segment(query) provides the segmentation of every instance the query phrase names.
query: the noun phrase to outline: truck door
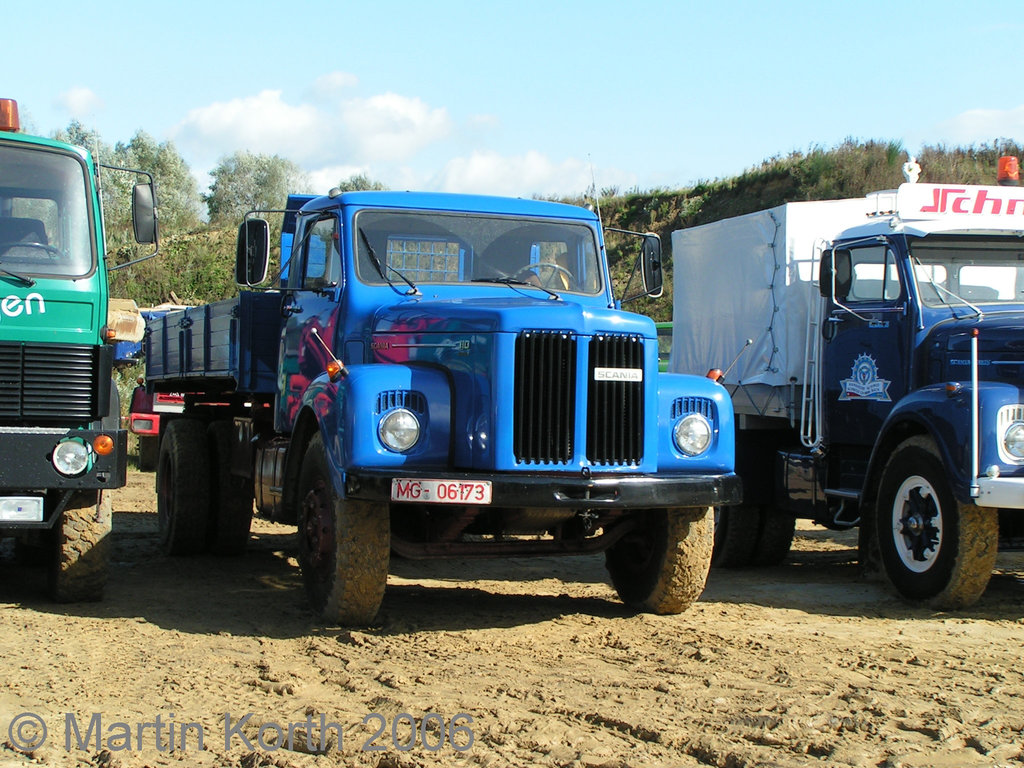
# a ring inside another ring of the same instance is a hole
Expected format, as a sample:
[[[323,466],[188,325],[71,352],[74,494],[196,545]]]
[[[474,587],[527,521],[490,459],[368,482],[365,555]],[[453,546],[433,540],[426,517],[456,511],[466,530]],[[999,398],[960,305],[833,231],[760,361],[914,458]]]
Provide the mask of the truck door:
[[[299,217],[287,282],[282,298],[283,326],[281,340],[279,380],[276,427],[279,431],[290,432],[295,422],[304,393],[312,381],[325,372],[329,356],[324,344],[335,350],[337,335],[337,308],[343,288],[343,274],[340,250],[340,229],[336,215],[331,212]]]
[[[833,256],[836,277],[834,294],[828,301],[823,329],[824,340],[822,365],[826,440],[833,445],[872,446],[883,421],[894,405],[907,392],[910,333],[908,322],[906,281],[901,276],[895,252],[889,244],[873,241],[856,247],[835,250]]]

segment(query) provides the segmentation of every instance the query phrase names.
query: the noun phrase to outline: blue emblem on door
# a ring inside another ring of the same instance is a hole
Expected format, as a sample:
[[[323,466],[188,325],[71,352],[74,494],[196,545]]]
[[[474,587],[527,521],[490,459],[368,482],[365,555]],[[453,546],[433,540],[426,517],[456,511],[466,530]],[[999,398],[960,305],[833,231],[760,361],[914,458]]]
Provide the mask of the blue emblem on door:
[[[891,400],[888,391],[891,381],[879,378],[875,360],[867,354],[862,354],[854,361],[850,379],[841,380],[842,390],[839,401],[869,400],[887,402]]]

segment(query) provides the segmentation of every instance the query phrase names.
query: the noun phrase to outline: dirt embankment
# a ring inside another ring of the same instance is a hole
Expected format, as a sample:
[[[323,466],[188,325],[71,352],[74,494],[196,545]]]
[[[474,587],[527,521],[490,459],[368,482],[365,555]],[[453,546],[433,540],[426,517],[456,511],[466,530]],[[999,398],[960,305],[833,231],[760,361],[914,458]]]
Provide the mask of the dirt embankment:
[[[157,548],[152,475],[131,473],[129,486],[115,495],[115,563],[105,602],[61,607],[43,598],[43,572],[0,561],[0,766],[296,766],[699,766],[995,766],[1019,764],[1024,758],[1024,623],[1024,556],[1001,554],[998,573],[981,603],[966,612],[944,613],[909,607],[880,585],[858,580],[852,536],[803,529],[788,563],[764,571],[715,571],[702,600],[680,617],[632,616],[615,600],[600,557],[472,562],[394,562],[379,626],[357,631],[320,626],[308,615],[289,528],[259,522],[249,552],[240,558],[164,559]],[[45,724],[45,744],[28,754],[14,747],[38,739]]]

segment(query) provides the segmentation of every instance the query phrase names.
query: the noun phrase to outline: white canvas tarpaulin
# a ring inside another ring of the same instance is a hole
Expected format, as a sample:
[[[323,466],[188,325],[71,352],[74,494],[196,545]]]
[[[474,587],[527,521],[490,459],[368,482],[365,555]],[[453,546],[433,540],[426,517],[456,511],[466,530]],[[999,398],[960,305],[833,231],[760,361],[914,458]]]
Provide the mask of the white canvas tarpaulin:
[[[864,199],[790,203],[772,209],[673,232],[672,241],[674,296],[671,371],[704,375],[711,367],[725,369],[743,348],[747,338],[753,341],[724,381],[731,391],[738,383],[755,391],[802,384],[813,277],[821,247],[845,228],[865,223],[867,213],[875,210],[875,202]]]

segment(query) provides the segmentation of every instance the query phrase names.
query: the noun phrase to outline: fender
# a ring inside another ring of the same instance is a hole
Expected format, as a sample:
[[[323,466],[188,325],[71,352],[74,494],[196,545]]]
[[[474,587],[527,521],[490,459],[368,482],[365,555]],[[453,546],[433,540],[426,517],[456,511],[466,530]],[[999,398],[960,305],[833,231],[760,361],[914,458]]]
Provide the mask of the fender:
[[[715,472],[733,472],[735,467],[735,431],[732,401],[726,389],[721,385],[705,377],[692,375],[661,373],[658,377],[658,471]],[[676,447],[673,437],[673,430],[677,422],[686,415],[695,412],[702,412],[711,422],[713,433],[711,447],[699,456],[687,456]]]
[[[355,466],[365,469],[449,467],[452,433],[451,388],[446,374],[441,370],[428,366],[392,364],[361,364],[348,367],[347,372],[337,383],[332,383],[325,373],[314,380],[303,394],[302,409],[312,412],[319,427],[340,492],[340,482],[348,468]],[[398,407],[406,407],[417,416],[421,425],[421,437],[415,446],[406,453],[397,453],[386,448],[379,438],[378,430],[381,417]]]
[[[892,450],[907,437],[917,434],[929,434],[935,442],[944,466],[948,471],[954,496],[962,503],[974,503],[970,493],[971,408],[969,384],[951,396],[947,392],[946,383],[929,385],[907,395],[893,408],[883,424],[871,455],[863,495],[865,499],[872,495]],[[984,381],[979,383],[981,468],[999,462],[995,430],[995,414],[1002,405],[1021,402],[1021,390],[1012,384]]]

